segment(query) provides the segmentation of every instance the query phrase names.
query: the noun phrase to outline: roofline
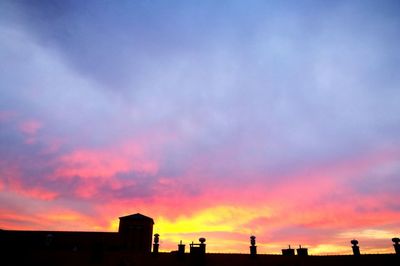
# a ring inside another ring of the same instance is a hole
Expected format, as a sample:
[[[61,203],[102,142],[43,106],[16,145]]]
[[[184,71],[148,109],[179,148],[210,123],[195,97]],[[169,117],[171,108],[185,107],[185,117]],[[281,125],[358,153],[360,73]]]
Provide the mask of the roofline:
[[[147,216],[140,213],[134,213],[136,214],[132,214],[119,217],[119,219],[132,217],[133,216],[137,215],[142,217],[148,220],[150,220],[154,225],[154,221],[153,218]]]
[[[28,233],[32,232],[41,233],[93,233],[110,234],[115,234],[119,232],[111,231],[78,231],[54,230],[32,230],[14,229],[0,229],[0,231],[5,232],[24,232]]]

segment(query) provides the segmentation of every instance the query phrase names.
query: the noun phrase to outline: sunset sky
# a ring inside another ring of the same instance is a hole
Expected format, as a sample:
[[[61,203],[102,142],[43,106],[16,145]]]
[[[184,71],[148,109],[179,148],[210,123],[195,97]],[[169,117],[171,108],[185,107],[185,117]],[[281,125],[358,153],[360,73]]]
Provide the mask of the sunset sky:
[[[208,252],[249,252],[249,235],[257,236],[258,253],[278,253],[289,244],[307,246],[310,254],[351,254],[350,239],[359,239],[361,253],[394,252],[391,237],[400,237],[400,1],[306,1],[224,1],[149,1],[49,1],[1,0],[0,5],[0,229],[112,231],[118,230],[118,217],[139,212],[155,219],[154,233],[160,233],[160,250],[165,251],[175,250],[180,239],[186,244],[205,236]]]

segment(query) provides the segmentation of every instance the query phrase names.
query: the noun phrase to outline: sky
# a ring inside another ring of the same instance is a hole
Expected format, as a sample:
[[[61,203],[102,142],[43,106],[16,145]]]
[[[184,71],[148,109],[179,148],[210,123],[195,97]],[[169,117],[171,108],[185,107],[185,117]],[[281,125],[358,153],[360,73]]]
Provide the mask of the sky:
[[[208,252],[249,252],[250,235],[257,236],[258,253],[278,253],[289,244],[308,246],[310,254],[351,254],[350,239],[359,239],[361,253],[394,253],[391,238],[400,236],[400,74],[400,15],[400,1],[266,1],[197,1],[106,1],[49,1],[2,0],[0,8],[0,229],[118,231],[118,217],[139,212],[155,219],[154,232],[160,234],[160,250],[165,251],[175,250],[179,241],[189,243],[205,236]]]

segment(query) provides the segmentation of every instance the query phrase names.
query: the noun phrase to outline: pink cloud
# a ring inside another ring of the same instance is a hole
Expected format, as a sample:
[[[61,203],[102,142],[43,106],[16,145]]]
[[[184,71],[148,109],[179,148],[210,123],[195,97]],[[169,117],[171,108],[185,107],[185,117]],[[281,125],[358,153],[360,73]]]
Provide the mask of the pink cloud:
[[[118,174],[131,172],[135,172],[141,174],[155,174],[158,170],[158,165],[156,161],[146,157],[145,150],[139,145],[133,142],[129,142],[118,146],[102,149],[78,149],[60,158],[60,165],[55,173],[55,177],[69,177],[78,176],[84,178],[92,178],[96,177],[101,178],[110,178]]]
[[[385,201],[392,200],[384,195],[375,196],[360,195],[344,182],[361,176],[375,166],[390,160],[396,154],[384,152],[385,156],[380,153],[367,155],[355,158],[351,161],[333,163],[323,167],[291,173],[291,176],[264,176],[269,179],[283,180],[271,185],[267,182],[260,182],[263,176],[262,172],[258,174],[257,181],[239,185],[230,185],[226,179],[214,180],[210,181],[207,176],[202,176],[196,169],[192,174],[190,171],[183,173],[185,178],[177,178],[159,177],[158,182],[153,185],[154,194],[148,201],[109,199],[112,204],[112,212],[117,213],[135,206],[139,206],[146,210],[151,210],[158,214],[172,219],[182,214],[190,215],[201,209],[216,205],[249,206],[267,206],[273,210],[273,216],[269,218],[269,226],[275,226],[296,224],[312,228],[320,228],[335,227],[342,228],[349,226],[379,226],[397,217],[392,211],[382,208],[379,215],[372,212],[366,216],[360,215],[357,209],[358,205],[372,209],[382,205]],[[199,180],[199,185],[204,187],[194,194],[187,191],[186,181]],[[171,208],[167,206],[180,206],[177,208]],[[260,218],[265,214],[260,213]]]
[[[0,122],[5,122],[10,120],[15,117],[17,113],[15,111],[3,110],[4,111],[0,111]]]
[[[19,128],[21,132],[25,135],[25,143],[28,144],[32,144],[36,143],[37,139],[37,134],[38,132],[42,127],[43,126],[41,122],[33,119],[29,120],[27,120],[19,124]]]
[[[30,135],[35,135],[40,128],[42,128],[42,123],[36,120],[35,120],[31,119],[33,120],[28,120],[21,123],[20,123],[19,127],[21,131],[25,134]]]
[[[57,198],[58,194],[57,192],[51,191],[38,187],[30,187],[32,188],[28,188],[20,189],[19,191],[26,196],[42,200],[49,201],[53,200]]]
[[[12,191],[22,195],[25,197],[43,200],[46,201],[50,201],[56,199],[58,195],[58,193],[54,191],[37,186],[36,187],[32,186],[28,186],[24,185],[20,178],[11,177],[9,180],[8,185],[8,189]]]
[[[75,183],[73,194],[80,198],[88,199],[98,195],[103,199],[111,197],[111,192],[120,190],[120,196],[127,192],[121,191],[128,187],[134,188],[137,184],[138,177],[143,184],[140,186],[146,186],[145,177],[154,177],[159,172],[159,154],[152,149],[149,149],[147,143],[151,138],[137,138],[132,140],[127,140],[111,146],[100,148],[78,148],[67,154],[61,156],[55,161],[56,166],[54,171],[49,178],[54,181],[64,182],[78,178],[79,181]],[[154,144],[163,139],[152,139]],[[104,190],[108,191],[103,194]]]
[[[7,167],[2,169],[0,167],[0,174],[4,181],[0,180],[0,189],[17,193],[25,197],[47,201],[53,200],[58,197],[58,193],[45,188],[38,185],[34,186],[25,184],[21,168],[17,163],[8,163]]]
[[[42,154],[51,154],[56,152],[59,151],[62,146],[65,142],[65,140],[60,138],[53,138],[51,139],[47,139],[45,143],[45,147],[42,152]]]
[[[295,169],[287,175],[275,175],[255,170],[247,173],[251,178],[248,183],[237,177],[246,171],[232,172],[233,176],[216,178],[215,172],[208,172],[207,157],[193,158],[195,162],[178,176],[160,175],[158,166],[161,162],[160,154],[148,152],[146,141],[124,141],[117,145],[105,148],[77,149],[59,158],[57,168],[51,178],[61,182],[76,176],[81,177],[80,182],[73,193],[80,198],[91,199],[92,211],[96,213],[96,221],[84,216],[84,211],[65,216],[71,229],[81,213],[86,222],[82,229],[113,230],[117,217],[134,212],[141,212],[154,218],[157,226],[157,221],[167,221],[168,225],[187,219],[186,225],[190,225],[190,218],[195,223],[201,215],[210,214],[212,218],[218,217],[218,213],[207,211],[219,206],[226,207],[228,212],[241,214],[241,210],[258,209],[258,213],[240,223],[230,218],[225,221],[217,221],[215,227],[231,223],[233,232],[241,232],[236,235],[229,234],[225,231],[205,231],[204,236],[213,236],[212,243],[225,242],[230,251],[243,252],[248,241],[246,234],[256,233],[260,240],[270,244],[278,250],[288,243],[302,243],[324,251],[323,244],[341,247],[343,239],[339,238],[338,234],[348,229],[382,228],[400,219],[399,213],[384,206],[394,200],[384,193],[372,194],[361,194],[348,185],[350,181],[362,181],[363,177],[383,165],[398,159],[400,154],[395,150],[377,151],[316,166],[308,169]],[[140,180],[137,176],[149,176],[155,180],[151,185],[151,195],[143,197],[128,193],[120,198],[110,191],[122,189],[128,186],[135,186]],[[30,193],[22,192],[27,196],[50,201],[58,196],[36,190]],[[166,241],[172,248],[176,239],[187,237],[192,232],[175,232]],[[50,229],[58,227],[53,217],[43,214]],[[224,247],[210,244],[211,251],[225,251]],[[133,173],[136,177],[120,179],[119,174]],[[102,193],[104,188],[109,189],[106,195]],[[102,195],[101,200],[96,195]],[[268,250],[275,250],[270,246]],[[221,156],[227,153],[220,152]]]
[[[1,229],[30,230],[37,229],[36,226],[41,222],[37,219],[36,219],[34,215],[31,215],[21,214],[14,210],[11,210],[7,208],[3,207],[4,208],[0,208],[0,227]]]

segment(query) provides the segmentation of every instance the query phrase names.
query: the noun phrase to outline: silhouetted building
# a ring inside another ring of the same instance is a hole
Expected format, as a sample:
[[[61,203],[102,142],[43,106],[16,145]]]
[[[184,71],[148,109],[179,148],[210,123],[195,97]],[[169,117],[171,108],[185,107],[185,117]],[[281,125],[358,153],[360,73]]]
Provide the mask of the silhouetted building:
[[[190,254],[193,255],[204,255],[206,250],[206,245],[205,243],[206,239],[204,238],[199,238],[199,244],[197,243],[193,243],[193,241],[190,245]]]
[[[302,249],[301,244],[297,250],[297,255],[300,256],[308,256],[308,250],[307,248],[303,248]]]
[[[122,241],[123,247],[136,252],[142,253],[151,252],[152,240],[153,228],[154,222],[152,218],[151,218],[138,213],[136,214],[120,217],[119,228],[119,233]]]
[[[282,255],[285,256],[294,256],[295,254],[295,250],[290,247],[290,244],[288,248],[289,249],[282,249]]]
[[[103,250],[119,250],[128,249],[131,251],[139,253],[151,253],[152,232],[154,222],[151,218],[138,213],[128,216],[120,217],[119,232],[85,232],[51,231],[33,231],[11,230],[0,230],[0,248],[7,250],[23,249],[36,250],[46,249],[57,250],[69,250],[78,251],[85,250],[99,253]]]

